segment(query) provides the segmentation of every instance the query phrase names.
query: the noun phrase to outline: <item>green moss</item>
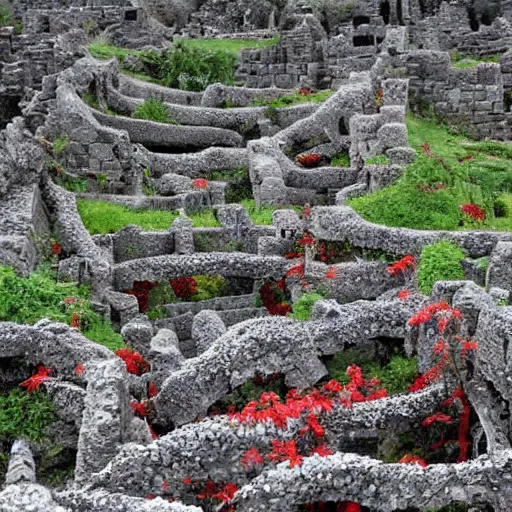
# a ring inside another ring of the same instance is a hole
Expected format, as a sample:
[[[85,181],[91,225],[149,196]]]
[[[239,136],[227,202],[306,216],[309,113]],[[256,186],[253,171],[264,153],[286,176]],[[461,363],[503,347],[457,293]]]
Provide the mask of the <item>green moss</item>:
[[[464,279],[464,272],[461,262],[465,256],[463,251],[454,243],[447,241],[440,242],[427,246],[422,251],[418,268],[418,287],[421,292],[429,295],[435,282],[445,280],[457,280]]]
[[[373,164],[382,165],[387,164],[389,163],[389,159],[386,155],[380,154],[382,155],[374,155],[376,156],[366,158],[365,161],[366,164]]]
[[[279,35],[271,39],[227,39],[213,38],[191,39],[182,39],[180,40],[186,47],[204,50],[214,50],[221,51],[238,52],[245,49],[254,49],[263,48],[275,45],[279,42]]]

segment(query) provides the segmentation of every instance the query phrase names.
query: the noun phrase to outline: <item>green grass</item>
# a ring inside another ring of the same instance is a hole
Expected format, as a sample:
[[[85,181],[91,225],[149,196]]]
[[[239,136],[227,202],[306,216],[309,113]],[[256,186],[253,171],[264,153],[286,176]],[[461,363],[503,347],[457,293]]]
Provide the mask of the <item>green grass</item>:
[[[93,57],[98,59],[105,60],[116,58],[121,61],[127,56],[132,55],[139,55],[140,51],[118,47],[109,43],[100,40],[96,40],[89,43],[87,47],[89,51]]]
[[[426,246],[422,251],[418,268],[418,287],[421,292],[428,295],[432,292],[433,285],[438,281],[447,280],[459,280],[465,277],[464,271],[461,263],[465,256],[464,252],[454,243],[447,241],[442,241],[435,244]]]
[[[376,155],[365,159],[365,163],[371,165],[375,164],[378,165],[384,165],[389,163],[389,159],[386,155],[380,154],[382,155]]]
[[[334,156],[331,160],[331,166],[340,167],[350,167],[350,158],[348,154],[349,153],[343,152],[345,153],[340,153]]]
[[[14,23],[14,18],[12,8],[7,1],[2,0],[0,3],[0,27],[6,26],[10,26]]]
[[[272,225],[272,215],[275,210],[282,209],[293,209],[298,212],[301,212],[301,208],[297,206],[263,206],[258,209],[256,207],[255,201],[252,199],[247,199],[240,202],[246,209],[250,217],[254,224],[263,225]]]
[[[147,98],[143,103],[138,105],[133,113],[132,117],[136,119],[147,120],[167,124],[178,124],[170,116],[167,106],[160,100],[156,98]]]
[[[139,226],[144,230],[151,231],[164,230],[169,228],[171,224],[179,215],[178,211],[156,210],[149,210],[136,209],[108,202],[81,199],[77,201],[79,213],[86,228],[91,234],[103,234],[114,233],[129,225],[134,225]],[[212,210],[207,209],[199,211],[189,215],[193,223],[194,227],[219,227],[220,223],[215,218]]]
[[[308,103],[319,103],[323,102],[333,95],[335,91],[329,90],[323,90],[313,94],[307,95],[302,95],[297,92],[295,93],[281,96],[272,100],[258,99],[254,99],[251,103],[252,106],[267,106],[273,108],[282,108],[297,104]]]
[[[53,142],[53,151],[54,155],[60,155],[65,152],[65,151],[69,145],[69,140],[68,136],[64,135],[57,137]]]
[[[451,51],[450,54],[452,65],[452,67],[460,69],[469,68],[474,67],[482,63],[497,63],[501,60],[501,55],[488,56],[484,57],[464,56],[455,51]]]
[[[375,223],[398,227],[451,230],[464,229],[489,229],[512,230],[512,209],[507,207],[512,197],[512,145],[508,143],[488,141],[478,143],[451,132],[449,128],[430,119],[408,116],[407,122],[410,143],[418,151],[419,157],[393,185],[369,195],[351,200],[349,204],[366,219]],[[485,222],[472,222],[460,213],[460,206],[466,203],[474,203],[486,210],[487,218]],[[421,148],[426,143],[436,158],[430,158]],[[496,217],[493,212],[499,207],[508,216]]]
[[[24,324],[33,324],[43,318],[47,318],[70,325],[73,314],[79,314],[81,330],[86,337],[113,350],[124,346],[121,336],[114,331],[111,325],[98,314],[92,310],[89,300],[89,289],[86,285],[78,286],[74,283],[64,282],[57,282],[54,274],[48,267],[42,266],[27,278],[18,276],[11,267],[0,266],[0,321],[9,321]],[[65,303],[67,298],[73,298],[74,302],[70,304]]]
[[[187,47],[205,50],[214,50],[235,52],[239,52],[246,49],[254,49],[263,48],[275,45],[279,42],[279,35],[271,39],[220,39],[216,38],[198,39],[180,39]]]
[[[292,313],[287,316],[298,320],[303,321],[309,320],[313,307],[316,302],[325,298],[324,296],[315,292],[303,293],[299,298],[293,305],[293,309]]]

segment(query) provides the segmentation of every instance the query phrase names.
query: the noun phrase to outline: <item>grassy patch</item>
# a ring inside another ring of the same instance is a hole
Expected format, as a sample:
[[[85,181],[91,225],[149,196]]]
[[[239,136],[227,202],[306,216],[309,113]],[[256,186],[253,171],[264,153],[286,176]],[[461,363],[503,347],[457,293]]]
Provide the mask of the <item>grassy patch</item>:
[[[335,155],[331,160],[330,166],[341,167],[350,167],[350,159],[349,154],[345,152]]]
[[[14,18],[12,8],[8,2],[4,0],[0,1],[0,27],[7,26],[12,26],[14,22]]]
[[[469,68],[474,67],[482,63],[497,63],[501,60],[501,55],[487,56],[483,57],[465,56],[455,51],[451,51],[450,54],[452,65],[452,67],[460,69]]]
[[[455,280],[464,279],[464,273],[461,262],[465,255],[463,251],[454,243],[447,241],[442,241],[425,247],[422,252],[418,269],[418,287],[421,292],[427,295],[431,293],[433,285],[438,281],[445,280]]]
[[[161,100],[154,98],[148,98],[141,104],[137,106],[132,116],[135,119],[147,120],[167,124],[177,124],[176,121],[172,120],[167,107]]]
[[[314,304],[319,300],[325,298],[324,296],[315,292],[303,293],[299,298],[293,305],[293,309],[292,313],[287,316],[298,320],[303,321],[309,320]]]
[[[118,47],[109,43],[100,40],[96,40],[89,43],[87,47],[92,56],[97,59],[106,60],[110,59],[115,58],[121,61],[126,57],[130,55],[138,55],[142,52],[135,50]]]
[[[307,94],[303,95],[298,92],[276,98],[272,100],[258,99],[254,99],[251,103],[252,106],[267,106],[273,108],[281,108],[304,103],[319,103],[323,102],[333,95],[335,91],[329,90],[324,90],[311,94]]]
[[[213,50],[220,51],[239,52],[246,49],[254,49],[263,48],[275,45],[279,42],[279,35],[271,39],[221,39],[217,38],[195,39],[179,39],[186,47],[204,50]]]
[[[507,207],[512,197],[512,153],[512,144],[490,141],[477,143],[459,135],[452,134],[449,128],[432,120],[409,116],[407,120],[410,143],[419,153],[418,158],[393,185],[369,195],[351,200],[350,205],[367,220],[379,224],[398,227],[453,230],[470,228],[512,230],[512,210]],[[486,211],[486,222],[473,222],[461,213],[460,206],[472,202]]]
[[[74,283],[57,282],[54,273],[44,266],[32,273],[27,279],[17,275],[11,267],[0,267],[0,321],[8,321],[25,324],[33,324],[43,318],[47,318],[70,325],[74,315],[78,315],[81,330],[86,337],[111,349],[119,348],[124,345],[121,336],[115,332],[110,324],[98,314],[92,310],[89,301],[89,289],[86,285],[78,286]]]
[[[248,200],[242,200],[241,203],[246,209],[250,217],[254,224],[265,225],[272,225],[272,215],[275,210],[282,209],[293,209],[298,212],[301,212],[301,208],[296,206],[262,206],[258,209],[253,199]]]
[[[87,230],[92,234],[103,234],[114,233],[123,228],[129,225],[134,225],[139,226],[144,230],[151,231],[164,230],[169,228],[171,224],[179,215],[178,211],[156,210],[149,209],[145,210],[130,208],[125,206],[103,201],[97,201],[80,199],[77,203],[80,215]],[[199,211],[189,216],[193,223],[194,227],[219,227],[220,224],[214,216],[213,211],[208,209]]]

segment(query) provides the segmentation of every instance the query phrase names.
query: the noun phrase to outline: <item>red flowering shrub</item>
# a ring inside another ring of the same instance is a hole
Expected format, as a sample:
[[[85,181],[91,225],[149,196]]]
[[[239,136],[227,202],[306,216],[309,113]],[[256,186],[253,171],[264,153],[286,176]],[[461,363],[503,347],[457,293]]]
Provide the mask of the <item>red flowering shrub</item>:
[[[148,397],[151,398],[155,397],[158,393],[159,392],[156,385],[153,381],[150,381],[148,384]]]
[[[337,276],[336,267],[330,267],[327,271],[325,275],[326,279],[335,279]]]
[[[323,157],[319,154],[315,153],[311,153],[309,154],[305,154],[299,155],[296,159],[296,163],[304,167],[313,167],[319,164],[322,158]]]
[[[252,447],[243,453],[241,462],[244,469],[246,471],[253,468],[258,467],[262,465],[264,461],[263,457],[257,448]]]
[[[459,446],[459,454],[457,462],[467,461],[470,442],[468,438],[470,426],[470,404],[462,388],[462,378],[468,354],[478,349],[478,343],[474,341],[465,339],[458,335],[462,318],[462,313],[445,302],[440,302],[429,305],[418,312],[409,320],[409,325],[416,326],[435,321],[439,336],[433,348],[436,363],[409,388],[412,392],[422,389],[432,383],[441,379],[446,372],[450,372],[452,376],[461,382],[461,386],[456,389],[449,399],[442,403],[442,407],[450,407],[455,400],[459,400],[462,408],[459,418],[459,430],[457,442]],[[454,421],[451,416],[438,412],[423,420],[423,426],[428,427],[437,424],[450,424]],[[451,441],[442,440],[432,445],[431,449],[436,451]]]
[[[57,255],[61,254],[62,250],[62,248],[60,244],[56,242],[52,244],[52,253],[53,255]]]
[[[405,301],[411,296],[411,292],[409,290],[403,289],[404,290],[400,290],[397,295],[400,300]]]
[[[302,96],[306,96],[310,95],[315,94],[313,90],[307,87],[303,87],[299,89],[298,93]]]
[[[135,415],[140,416],[138,417],[144,418],[147,416],[147,412],[145,403],[136,401],[137,400],[133,400],[129,403]]]
[[[303,208],[302,211],[303,218],[306,220],[310,218],[311,214],[311,208],[309,204],[310,203],[306,203]]]
[[[467,203],[460,206],[461,212],[466,215],[472,219],[476,221],[485,221],[486,217],[486,213],[483,209],[476,205],[471,203]]]
[[[402,457],[399,461],[399,463],[413,464],[417,464],[424,468],[428,466],[428,463],[423,459],[418,456],[407,454]]]
[[[264,284],[260,289],[260,297],[263,305],[271,315],[281,316],[285,316],[293,310],[286,298],[284,279],[276,282],[270,281]]]
[[[127,348],[122,349],[115,350],[115,354],[122,359],[125,363],[127,371],[132,374],[139,375],[146,373],[150,370],[150,364],[137,352],[135,352]]]
[[[394,276],[401,274],[405,276],[406,272],[415,270],[417,265],[414,256],[408,255],[398,261],[387,267],[387,269],[390,274]]]
[[[80,317],[78,313],[73,313],[73,314],[71,318],[70,326],[73,328],[80,329]]]
[[[76,365],[74,370],[76,375],[77,375],[80,377],[82,377],[84,370],[84,365],[80,363]]]
[[[234,483],[230,482],[226,484],[221,483],[217,483],[209,479],[205,482],[193,482],[191,478],[187,476],[184,480],[185,485],[190,486],[194,492],[198,501],[208,510],[226,510],[230,511],[234,510],[230,503],[239,489]],[[228,505],[227,508],[221,506],[223,505]]]
[[[207,179],[201,178],[197,178],[193,180],[193,187],[199,189],[207,189],[209,185],[209,183]]]
[[[132,289],[123,292],[127,294],[134,295],[137,299],[139,306],[139,311],[143,313],[147,311],[149,299],[149,294],[150,290],[156,287],[159,284],[155,282],[143,281],[135,281]]]
[[[38,390],[42,382],[50,379],[49,375],[52,371],[51,369],[46,367],[43,365],[39,365],[37,368],[37,372],[26,380],[20,383],[19,386],[26,388],[28,392],[30,392]]]
[[[197,293],[197,283],[193,277],[187,276],[170,281],[170,284],[176,296],[181,299],[188,301]]]
[[[303,510],[305,512],[326,512],[336,510],[336,512],[361,512],[361,508],[360,505],[354,502],[349,502],[345,501],[343,502],[332,503],[326,502],[319,502],[307,504],[300,508],[299,510]],[[333,508],[335,505],[335,509]]]

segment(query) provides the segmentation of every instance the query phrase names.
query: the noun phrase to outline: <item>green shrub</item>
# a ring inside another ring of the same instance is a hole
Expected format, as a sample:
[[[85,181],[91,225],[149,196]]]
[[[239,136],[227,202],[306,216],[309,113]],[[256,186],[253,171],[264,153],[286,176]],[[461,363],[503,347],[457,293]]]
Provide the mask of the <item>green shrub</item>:
[[[373,164],[383,165],[389,163],[389,159],[386,155],[382,154],[378,155],[376,155],[365,159],[365,163],[370,165]]]
[[[152,310],[166,304],[170,304],[175,302],[178,300],[169,282],[161,282],[154,288],[149,291],[148,298],[148,308]]]
[[[348,153],[344,152],[336,155],[332,158],[331,162],[331,166],[340,167],[350,167],[350,159]]]
[[[324,90],[311,94],[301,94],[298,92],[281,96],[272,100],[262,99],[254,99],[251,103],[252,106],[268,106],[272,108],[282,108],[303,103],[319,103],[323,102],[333,95],[335,91],[329,90]]]
[[[12,9],[10,5],[6,2],[4,1],[0,1],[0,27],[7,26],[12,26],[14,22],[14,18]]]
[[[123,344],[121,336],[113,331],[112,326],[98,314],[92,310],[88,299],[90,291],[86,285],[78,286],[73,283],[56,282],[54,274],[47,268],[43,267],[32,273],[28,278],[19,277],[11,267],[0,266],[0,321],[9,321],[26,324],[32,324],[45,317],[69,325],[74,314],[78,314],[80,318],[80,324],[84,335],[93,341],[111,348],[120,348]],[[65,299],[70,297],[75,298],[74,303],[66,304]]]
[[[197,284],[197,290],[191,300],[194,301],[208,300],[217,297],[225,296],[228,291],[228,287],[226,279],[221,276],[209,276],[206,275],[202,276],[193,276]]]
[[[54,155],[61,155],[68,148],[69,144],[69,140],[68,136],[64,135],[57,137],[53,142],[53,151]]]
[[[325,298],[324,296],[318,293],[314,292],[309,292],[301,295],[297,301],[293,305],[293,310],[289,317],[302,321],[309,320],[313,306],[317,301]]]
[[[465,257],[464,252],[454,243],[447,241],[440,242],[427,246],[422,251],[418,268],[418,287],[421,292],[429,295],[435,282],[445,280],[455,280],[464,279],[464,271],[461,264],[462,259]]]
[[[135,119],[147,120],[167,124],[176,124],[176,122],[171,119],[167,106],[161,101],[155,98],[148,98],[141,104],[137,106],[132,116]]]
[[[162,81],[163,85],[170,87],[193,91],[202,91],[209,85],[215,83],[233,84],[234,72],[237,59],[236,53],[220,50],[212,50],[188,46],[180,40],[172,49],[161,51],[149,50],[141,52],[139,56],[151,76]]]

